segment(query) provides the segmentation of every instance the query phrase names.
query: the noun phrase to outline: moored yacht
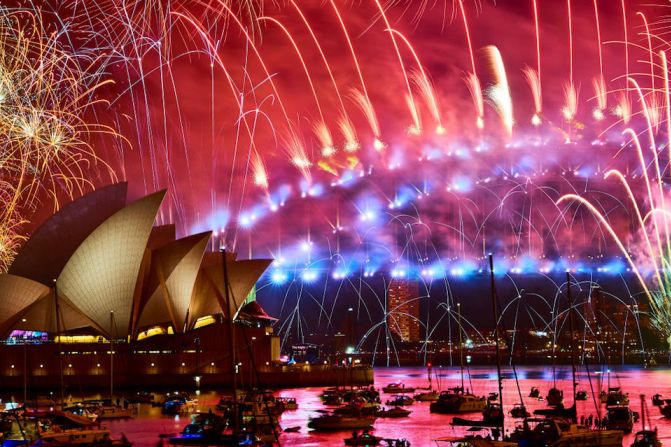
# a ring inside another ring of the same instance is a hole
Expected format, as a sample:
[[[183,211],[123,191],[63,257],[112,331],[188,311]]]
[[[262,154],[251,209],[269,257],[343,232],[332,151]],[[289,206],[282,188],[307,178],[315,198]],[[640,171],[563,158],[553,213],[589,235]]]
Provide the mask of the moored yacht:
[[[450,414],[461,413],[480,412],[487,406],[487,399],[484,397],[479,397],[469,393],[465,393],[462,388],[456,388],[442,392],[437,401],[430,404],[430,412],[435,413]]]
[[[629,404],[629,399],[627,395],[623,393],[620,387],[610,387],[607,393],[603,392],[600,395],[600,401],[608,406],[620,406]]]
[[[409,393],[413,393],[416,389],[413,387],[406,387],[405,383],[399,382],[389,384],[382,388],[382,392],[392,394]]]
[[[622,447],[623,432],[619,430],[596,430],[590,429],[583,425],[574,424],[559,418],[547,418],[543,419],[525,419],[522,425],[517,427],[511,438],[521,446],[536,447]]]
[[[110,419],[127,419],[135,417],[135,407],[125,407],[113,405],[103,405],[93,410],[93,412],[99,420]]]
[[[121,446],[130,447],[131,443],[123,437],[119,440],[112,439],[110,430],[106,428],[101,427],[89,419],[65,412],[48,412],[34,415],[36,422],[36,441],[42,444],[49,445],[74,446],[82,447],[95,446]]]
[[[375,420],[375,418],[371,416],[350,416],[332,415],[328,414],[326,415],[322,415],[315,418],[311,418],[308,424],[308,427],[316,431],[330,431],[345,430],[366,429],[371,428]]]

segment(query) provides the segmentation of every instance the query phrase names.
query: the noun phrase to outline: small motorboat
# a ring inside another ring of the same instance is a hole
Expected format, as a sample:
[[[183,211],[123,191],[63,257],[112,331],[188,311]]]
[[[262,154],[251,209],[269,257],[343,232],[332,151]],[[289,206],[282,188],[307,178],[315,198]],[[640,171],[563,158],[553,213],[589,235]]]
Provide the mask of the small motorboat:
[[[628,406],[611,406],[607,408],[607,414],[605,418],[605,427],[610,430],[621,430],[625,433],[628,434],[632,432],[635,418],[634,414]]]
[[[671,399],[666,399],[663,405],[659,407],[660,409],[661,414],[666,418],[671,418]]]
[[[516,403],[513,408],[509,411],[509,414],[514,418],[526,418],[531,416],[531,414],[527,411],[525,406],[524,405],[520,403]]]
[[[384,408],[376,412],[375,414],[377,417],[390,418],[399,418],[406,417],[410,415],[411,411],[404,409],[400,407],[395,407],[388,409]]]
[[[576,392],[575,400],[580,401],[585,401],[588,399],[588,395],[587,391],[583,390],[580,390]]]
[[[410,447],[411,445],[409,441],[404,438],[400,439],[388,439],[386,438],[382,440],[387,444],[387,447]]]
[[[94,410],[98,420],[111,419],[129,419],[135,416],[135,407],[127,407],[112,405],[103,405]]]
[[[337,406],[342,405],[344,401],[342,397],[340,395],[332,394],[334,395],[330,395],[322,397],[322,400],[325,406]]]
[[[291,426],[293,427],[288,427],[283,429],[283,432],[288,433],[294,433],[299,432],[301,427],[299,426]]]
[[[413,404],[414,403],[414,399],[412,397],[403,395],[395,395],[397,396],[392,396],[392,399],[388,400],[385,404],[392,406],[409,406]]]
[[[414,395],[414,400],[418,401],[419,402],[434,402],[438,400],[439,396],[439,395],[438,391],[433,390],[431,391],[425,392],[421,392]]]
[[[167,399],[162,405],[162,413],[165,414],[172,414],[170,415],[192,413],[196,411],[198,403],[198,400],[191,400],[184,396],[178,396],[171,398]]]
[[[356,431],[353,432],[351,437],[345,439],[345,445],[350,446],[373,446],[377,445],[381,442],[383,438],[374,436],[366,429],[360,434]]]
[[[174,445],[183,445],[187,446],[196,445],[213,445],[222,444],[224,437],[223,433],[226,423],[224,418],[212,413],[198,413],[191,416],[191,421],[184,429],[182,433],[169,439],[169,444]]]
[[[601,392],[600,397],[601,403],[605,403],[607,407],[610,406],[620,406],[629,404],[629,399],[627,395],[623,393],[620,387],[610,387],[607,393]]]
[[[656,394],[652,396],[652,405],[655,406],[660,406],[664,405],[664,400],[661,394]]]
[[[662,444],[658,437],[657,430],[644,430],[638,431],[635,435],[634,441],[631,445],[631,447],[662,447]]]
[[[535,387],[532,387],[530,393],[529,392],[529,397],[534,398],[539,398],[540,396],[540,392],[539,388]]]
[[[298,404],[296,398],[286,397],[279,397],[277,398],[276,399],[276,405],[280,406],[286,411],[290,411],[297,410],[298,408]]]
[[[385,393],[392,394],[409,393],[413,393],[416,389],[413,387],[406,387],[405,383],[399,382],[389,384],[381,389]]]
[[[563,391],[559,389],[553,387],[548,391],[548,395],[546,397],[546,401],[548,406],[557,406],[563,403]]]
[[[323,391],[320,397],[324,404],[328,406],[338,406],[343,404],[344,400],[341,391],[335,388],[330,388]]]

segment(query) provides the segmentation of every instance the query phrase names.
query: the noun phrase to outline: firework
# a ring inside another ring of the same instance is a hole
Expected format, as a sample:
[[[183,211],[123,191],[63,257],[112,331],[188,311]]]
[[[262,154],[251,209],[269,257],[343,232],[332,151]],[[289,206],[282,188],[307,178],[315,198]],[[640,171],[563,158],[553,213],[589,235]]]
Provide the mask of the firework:
[[[6,269],[23,237],[21,231],[25,220],[22,216],[33,211],[40,200],[51,200],[56,210],[63,194],[70,197],[81,194],[83,189],[91,186],[90,177],[96,164],[114,178],[107,166],[93,151],[90,140],[97,134],[115,135],[110,128],[86,120],[87,113],[92,107],[106,101],[94,99],[95,92],[110,82],[101,79],[95,71],[96,58],[71,53],[59,43],[59,36],[45,30],[45,18],[32,11],[2,9],[0,13],[0,125],[0,194],[4,206],[0,213],[0,270]]]

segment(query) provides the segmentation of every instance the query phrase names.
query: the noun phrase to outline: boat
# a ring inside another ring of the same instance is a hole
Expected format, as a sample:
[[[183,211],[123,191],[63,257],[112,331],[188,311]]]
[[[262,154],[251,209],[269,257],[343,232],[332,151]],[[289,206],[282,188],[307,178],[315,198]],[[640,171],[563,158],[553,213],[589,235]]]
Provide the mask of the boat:
[[[400,418],[409,416],[411,413],[411,411],[404,409],[400,407],[395,407],[388,409],[384,408],[376,412],[375,414],[377,417],[390,418]]]
[[[575,424],[560,418],[549,418],[537,419],[529,418],[524,420],[523,425],[516,428],[515,432],[511,435],[511,439],[521,446],[538,447],[544,446],[551,447],[622,447],[623,432],[619,430],[592,430],[583,425]]]
[[[605,417],[605,427],[612,430],[621,430],[625,433],[628,434],[632,432],[634,423],[634,414],[628,406],[611,406],[607,408],[607,413]]]
[[[180,435],[169,438],[169,444],[176,445],[214,445],[222,443],[223,439],[223,433],[226,425],[224,418],[212,413],[196,413],[191,416],[191,421],[184,429]]]
[[[640,394],[641,406],[641,430],[636,432],[633,444],[632,442],[631,447],[661,447],[662,444],[658,437],[657,429],[651,430],[646,425],[646,414],[645,395]]]
[[[344,402],[350,403],[358,399],[363,399],[370,402],[374,401],[379,402],[380,393],[372,387],[371,388],[357,389],[352,389],[343,391],[340,395]]]
[[[414,399],[412,397],[403,395],[395,395],[397,396],[392,396],[392,399],[387,401],[386,404],[392,406],[409,406],[413,404],[414,403]]]
[[[360,434],[356,431],[353,432],[351,437],[344,440],[346,446],[372,446],[380,444],[383,438],[372,435],[367,429],[364,429],[362,433]]]
[[[652,405],[655,406],[660,406],[664,405],[665,400],[664,400],[662,395],[660,394],[656,394],[652,396]]]
[[[620,387],[609,387],[608,391],[607,393],[603,392],[600,395],[600,401],[608,406],[614,406],[629,405],[629,399],[627,395],[623,393]]]
[[[530,393],[529,392],[529,397],[534,398],[539,398],[540,396],[540,392],[539,388],[535,387],[532,387]]]
[[[299,426],[291,426],[293,427],[288,427],[283,429],[283,432],[288,433],[292,433],[299,432],[301,427]]]
[[[521,403],[516,403],[513,407],[509,412],[510,415],[514,418],[526,418],[531,416],[531,415],[527,410],[525,406]]]
[[[657,430],[641,430],[636,432],[633,443],[632,442],[631,447],[662,447],[662,442],[659,440]]]
[[[661,414],[666,418],[671,418],[671,399],[666,399],[663,405],[659,407]]]
[[[298,404],[296,398],[288,397],[279,397],[277,398],[276,399],[276,403],[282,407],[285,411],[290,411],[297,410],[298,408]]]
[[[438,391],[432,390],[433,391],[421,392],[414,395],[414,400],[418,401],[419,402],[434,402],[438,400],[439,396],[439,395]]]
[[[549,390],[547,395],[545,398],[548,406],[558,406],[563,403],[563,391],[554,387]]]
[[[162,405],[162,414],[182,414],[195,412],[197,408],[198,402],[197,400],[191,400],[184,396],[178,396],[171,398],[167,399]]]
[[[135,417],[135,407],[125,407],[113,405],[103,405],[94,409],[94,413],[97,417],[98,420],[111,419],[127,419]]]
[[[395,382],[388,385],[382,388],[382,392],[389,394],[412,393],[415,391],[415,387],[406,387],[404,383],[400,382]]]
[[[487,399],[484,397],[479,397],[469,393],[464,393],[461,388],[454,388],[440,393],[438,400],[430,404],[430,412],[435,413],[450,414],[476,412],[480,412],[487,406]]]
[[[330,388],[323,391],[320,397],[324,404],[328,406],[338,406],[343,404],[344,400],[340,391],[334,388]]]
[[[95,407],[86,406],[81,403],[78,403],[72,406],[64,408],[64,411],[70,413],[83,417],[87,418],[93,421],[95,421],[99,418],[95,411]]]
[[[73,446],[81,447],[108,446],[128,447],[132,445],[123,435],[121,439],[112,439],[110,430],[101,426],[87,418],[75,415],[71,413],[58,411],[27,414],[26,417],[36,419],[36,438],[32,444],[36,445]]]
[[[404,438],[397,439],[391,438],[385,438],[381,441],[385,442],[387,447],[410,447],[411,443],[407,440]]]
[[[328,414],[309,419],[308,428],[317,431],[328,431],[347,430],[366,429],[371,428],[375,420],[375,417],[369,416],[344,416],[331,414]]]
[[[434,439],[434,442],[438,445],[444,443],[452,447],[518,447],[518,443],[509,441],[498,441],[492,439],[491,435],[484,436],[480,435],[469,435],[462,437],[446,437]]]
[[[580,401],[586,401],[588,398],[588,393],[584,390],[580,390],[576,392],[575,400]]]

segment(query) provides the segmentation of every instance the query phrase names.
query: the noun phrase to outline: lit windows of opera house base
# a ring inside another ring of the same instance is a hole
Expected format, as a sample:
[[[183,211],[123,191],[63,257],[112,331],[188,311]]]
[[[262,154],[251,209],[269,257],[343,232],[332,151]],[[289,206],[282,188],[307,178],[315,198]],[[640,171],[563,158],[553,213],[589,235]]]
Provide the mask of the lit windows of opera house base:
[[[204,386],[226,383],[230,380],[225,327],[221,323],[230,315],[236,316],[236,354],[246,381],[250,379],[252,359],[262,372],[268,373],[279,356],[279,339],[271,333],[273,320],[255,301],[255,284],[272,260],[237,260],[234,254],[226,253],[232,308],[226,308],[222,253],[209,251],[210,232],[175,239],[175,225],[153,227],[154,221],[165,194],[162,190],[127,204],[127,183],[118,183],[91,192],[66,205],[38,227],[27,241],[6,274],[0,274],[0,336],[5,342],[0,347],[0,386],[4,389],[22,389],[25,383],[31,390],[54,389],[59,386],[61,364],[67,389],[109,387],[112,345],[115,386],[190,386],[197,376]]]

